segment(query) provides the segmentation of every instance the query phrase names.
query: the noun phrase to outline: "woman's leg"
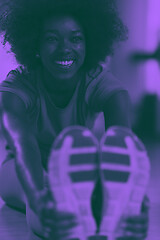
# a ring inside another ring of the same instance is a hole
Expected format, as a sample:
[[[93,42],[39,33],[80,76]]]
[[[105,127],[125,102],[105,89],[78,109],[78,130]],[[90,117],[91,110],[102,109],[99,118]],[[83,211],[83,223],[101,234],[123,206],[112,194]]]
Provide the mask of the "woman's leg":
[[[43,237],[44,235],[43,228],[37,216],[30,208],[28,204],[26,204],[26,217],[28,228],[29,226],[30,234],[32,236],[35,236],[35,234],[37,238],[36,238],[37,240],[39,239],[43,239],[42,235]],[[33,239],[35,238],[30,237],[30,239],[28,240],[35,240]]]
[[[25,195],[16,173],[14,159],[13,160],[5,161],[0,168],[0,194],[1,198],[5,201],[6,204],[16,209],[23,211],[27,210],[26,211],[26,215],[27,223],[30,229],[34,232],[41,236],[43,234],[42,229],[42,227],[38,218],[34,213],[29,207],[25,199]]]
[[[0,168],[0,194],[1,198],[5,201],[5,203],[12,207],[16,208],[20,210],[25,211],[25,196],[21,185],[18,179],[15,169],[14,158],[3,163],[1,167]]]

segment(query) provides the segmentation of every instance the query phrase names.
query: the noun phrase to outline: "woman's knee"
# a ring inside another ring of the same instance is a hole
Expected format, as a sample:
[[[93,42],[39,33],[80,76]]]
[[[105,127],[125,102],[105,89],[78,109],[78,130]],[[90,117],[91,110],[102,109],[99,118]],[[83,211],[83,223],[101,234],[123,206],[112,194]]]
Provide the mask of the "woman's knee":
[[[30,230],[30,232],[31,230],[33,234],[37,235],[40,239],[45,239],[43,238],[44,234],[43,227],[38,217],[31,209],[27,203],[26,205],[26,216],[27,224]]]
[[[43,236],[43,229],[41,224],[38,218],[35,213],[31,210],[26,202],[25,197],[23,190],[16,173],[15,167],[14,160],[12,160],[5,162],[0,168],[0,194],[1,198],[5,201],[5,203],[12,207],[24,211],[26,208],[26,218],[29,228],[33,231],[31,232],[35,233],[40,236]],[[44,239],[42,238],[41,238],[39,239]]]
[[[9,205],[20,209],[25,210],[25,196],[22,188],[17,176],[15,168],[14,160],[11,160],[3,164],[2,165],[0,168],[0,195],[3,200]]]

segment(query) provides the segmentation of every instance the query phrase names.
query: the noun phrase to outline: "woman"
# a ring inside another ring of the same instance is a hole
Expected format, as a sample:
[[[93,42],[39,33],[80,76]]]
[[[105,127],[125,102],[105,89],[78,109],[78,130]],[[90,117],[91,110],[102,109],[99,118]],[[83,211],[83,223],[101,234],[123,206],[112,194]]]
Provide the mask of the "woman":
[[[103,69],[99,63],[104,61],[105,57],[113,53],[113,47],[116,42],[127,38],[127,30],[119,18],[114,1],[104,0],[59,1],[51,0],[46,1],[42,0],[38,1],[14,0],[5,7],[1,15],[0,29],[4,36],[4,43],[9,42],[18,62],[23,66],[10,72],[0,86],[1,98],[1,123],[4,136],[7,142],[7,147],[10,151],[7,160],[3,162],[0,173],[0,195],[9,206],[25,209],[29,224],[39,236],[44,237],[43,227],[47,233],[46,238],[54,237],[58,239],[66,239],[70,229],[76,225],[76,217],[69,213],[57,213],[53,206],[53,200],[49,192],[45,190],[44,175],[47,175],[47,161],[49,152],[53,142],[60,131],[69,125],[82,125],[92,129],[98,113],[103,113],[106,128],[115,125],[124,126],[130,128],[129,111],[129,97],[127,92],[107,69]],[[144,239],[147,231],[147,221],[146,216],[143,212],[139,217],[127,219],[125,229],[131,232],[133,239]],[[5,181],[5,187],[1,184]],[[32,227],[34,221],[36,227]]]

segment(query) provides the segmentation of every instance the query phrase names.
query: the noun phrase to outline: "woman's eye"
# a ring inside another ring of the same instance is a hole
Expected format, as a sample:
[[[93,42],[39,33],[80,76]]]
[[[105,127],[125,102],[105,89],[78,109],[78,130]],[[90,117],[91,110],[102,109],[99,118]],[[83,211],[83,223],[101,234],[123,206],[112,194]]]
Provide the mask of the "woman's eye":
[[[57,42],[58,40],[59,39],[55,36],[50,36],[46,37],[46,40],[49,42]]]
[[[73,38],[72,36],[72,40],[74,43],[78,43],[82,41],[84,39],[80,36],[74,36]]]

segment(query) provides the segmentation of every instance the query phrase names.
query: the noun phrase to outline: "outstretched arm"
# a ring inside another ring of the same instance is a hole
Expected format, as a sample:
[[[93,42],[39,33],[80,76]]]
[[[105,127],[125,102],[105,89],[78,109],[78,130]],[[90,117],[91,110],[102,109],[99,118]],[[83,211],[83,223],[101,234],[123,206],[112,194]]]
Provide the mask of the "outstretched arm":
[[[0,118],[2,129],[6,138],[15,154],[15,162],[17,174],[27,198],[31,208],[35,211],[36,203],[35,204],[36,193],[43,189],[43,171],[41,163],[41,158],[39,148],[32,127],[29,123],[26,108],[22,100],[14,94],[4,92],[6,93],[1,93],[0,108],[1,109]]]
[[[106,129],[107,129],[112,126],[120,126],[124,127],[131,128],[131,104],[129,96],[126,92],[122,91],[113,95],[107,103],[103,106],[103,110],[105,119],[105,125]],[[126,236],[122,236],[119,240],[128,240],[132,239],[139,240],[146,239],[148,230],[148,218],[149,220],[148,211],[149,213],[148,200],[146,196],[145,195],[144,200],[142,206],[141,214],[138,216],[131,216],[123,221],[122,225]]]
[[[46,239],[51,239],[50,237],[57,239],[63,239],[68,235],[72,228],[77,222],[75,218],[72,214],[65,212],[57,212],[55,208],[54,200],[49,189],[44,188],[43,181],[43,168],[41,162],[41,158],[40,151],[35,135],[34,130],[29,123],[25,105],[21,99],[13,94],[4,92],[0,96],[0,122],[5,136],[15,155],[15,162],[17,175],[22,186],[28,202],[31,209],[38,215],[39,219],[42,224],[43,229],[42,229]]]

